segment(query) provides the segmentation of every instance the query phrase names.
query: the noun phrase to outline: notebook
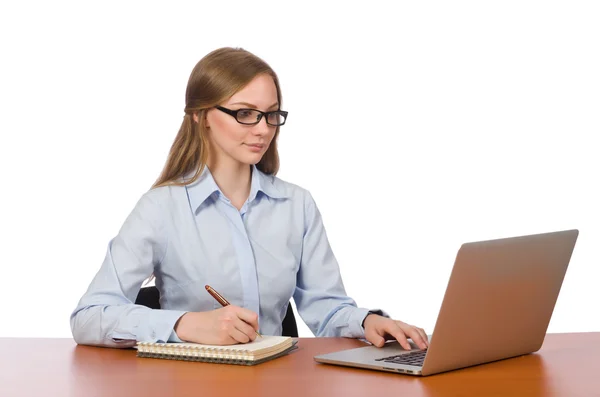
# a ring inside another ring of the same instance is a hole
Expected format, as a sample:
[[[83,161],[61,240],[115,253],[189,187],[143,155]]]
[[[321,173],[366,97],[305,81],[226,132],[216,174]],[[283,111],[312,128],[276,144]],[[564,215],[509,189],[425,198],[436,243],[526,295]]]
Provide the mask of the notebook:
[[[190,343],[170,343],[138,342],[137,347],[137,356],[145,358],[153,358],[207,362],[228,364],[249,365],[254,365],[277,358],[288,353],[296,348],[297,340],[290,337],[280,336],[272,336],[264,335],[249,343],[243,344],[225,346]]]

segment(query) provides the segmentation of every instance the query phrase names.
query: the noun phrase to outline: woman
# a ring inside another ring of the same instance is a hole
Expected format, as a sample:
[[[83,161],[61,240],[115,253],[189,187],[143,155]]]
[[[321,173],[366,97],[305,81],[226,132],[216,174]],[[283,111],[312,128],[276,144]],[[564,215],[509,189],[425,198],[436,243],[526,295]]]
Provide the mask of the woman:
[[[249,342],[255,339],[257,331],[270,335],[281,335],[281,325],[290,297],[294,298],[299,314],[315,335],[363,338],[380,347],[388,337],[395,338],[408,350],[407,336],[423,349],[428,345],[424,330],[356,306],[345,293],[337,262],[329,245],[320,214],[309,192],[275,177],[279,166],[277,139],[280,127],[286,122],[287,112],[281,110],[282,99],[277,75],[264,61],[243,49],[223,48],[206,55],[193,69],[187,86],[185,116],[162,173],[152,189],[142,196],[117,235],[110,243],[102,266],[71,316],[71,327],[76,343],[116,347],[131,347],[138,341],[182,341],[223,345]],[[143,280],[152,274],[161,293],[161,311],[133,304]],[[224,308],[204,290],[208,283],[232,304]]]

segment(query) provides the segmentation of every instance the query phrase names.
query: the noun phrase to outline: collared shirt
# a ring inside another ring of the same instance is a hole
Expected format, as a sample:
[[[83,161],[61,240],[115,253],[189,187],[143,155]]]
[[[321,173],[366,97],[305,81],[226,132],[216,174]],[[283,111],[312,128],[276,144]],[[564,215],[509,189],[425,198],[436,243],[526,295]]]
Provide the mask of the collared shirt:
[[[71,315],[71,330],[77,343],[117,347],[131,347],[138,341],[180,341],[173,329],[175,324],[185,312],[214,310],[222,307],[204,288],[209,284],[232,304],[252,310],[259,315],[259,332],[268,335],[281,335],[282,323],[289,301],[293,297],[300,316],[316,336],[364,337],[363,321],[369,311],[358,306],[345,292],[338,265],[330,246],[318,208],[307,190],[252,168],[251,187],[248,199],[239,210],[224,196],[206,167],[198,180],[185,186],[166,186],[152,189],[142,196],[115,237],[109,243],[105,259],[86,292]],[[153,273],[161,298],[161,310],[156,310],[134,304],[141,285]]]

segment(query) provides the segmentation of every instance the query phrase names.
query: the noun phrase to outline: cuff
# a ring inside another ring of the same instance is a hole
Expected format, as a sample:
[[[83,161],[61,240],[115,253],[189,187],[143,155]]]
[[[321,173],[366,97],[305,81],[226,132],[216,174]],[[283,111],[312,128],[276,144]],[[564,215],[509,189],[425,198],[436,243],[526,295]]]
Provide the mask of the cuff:
[[[168,342],[182,343],[183,341],[179,338],[174,329],[173,329],[170,336],[169,335]]]
[[[152,310],[147,317],[148,321],[147,327],[142,327],[149,330],[149,335],[145,335],[145,339],[141,339],[145,341],[164,343],[170,341],[174,334],[174,327],[180,317],[184,315],[187,311],[163,310]],[[140,339],[140,335],[137,336],[139,341]]]
[[[351,314],[349,318],[348,325],[348,335],[344,335],[347,337],[354,338],[364,338],[364,328],[361,326],[365,318],[369,313],[369,310],[364,308],[356,308]]]

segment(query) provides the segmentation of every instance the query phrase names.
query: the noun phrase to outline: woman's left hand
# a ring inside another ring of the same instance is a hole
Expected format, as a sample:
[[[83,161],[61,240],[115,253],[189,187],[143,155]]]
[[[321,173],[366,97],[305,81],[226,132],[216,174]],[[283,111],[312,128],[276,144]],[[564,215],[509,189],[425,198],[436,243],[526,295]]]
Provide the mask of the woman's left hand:
[[[401,321],[395,320],[375,314],[368,314],[363,323],[365,331],[365,338],[374,345],[378,347],[382,347],[387,339],[396,339],[403,348],[411,351],[411,347],[407,340],[409,337],[420,349],[426,349],[428,346],[428,337],[423,329],[405,323]]]

